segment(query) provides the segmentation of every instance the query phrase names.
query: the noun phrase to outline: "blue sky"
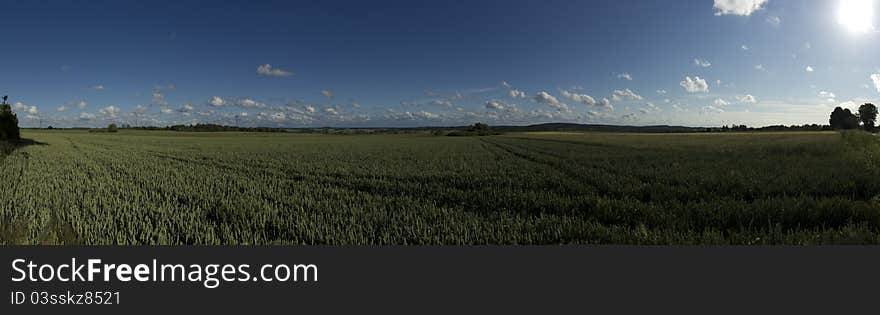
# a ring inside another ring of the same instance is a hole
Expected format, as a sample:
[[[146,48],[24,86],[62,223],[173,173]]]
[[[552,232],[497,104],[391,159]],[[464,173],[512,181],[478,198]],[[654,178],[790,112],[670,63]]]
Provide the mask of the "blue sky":
[[[692,125],[746,124],[756,126],[776,124],[825,123],[834,106],[855,108],[880,96],[880,36],[876,0],[794,1],[773,0],[597,1],[278,1],[197,2],[191,1],[1,1],[0,6],[0,94],[9,94],[23,126],[100,126],[111,122],[144,125],[211,123],[292,127],[352,126],[420,126],[469,124],[479,121],[495,124],[525,124],[549,122]]]

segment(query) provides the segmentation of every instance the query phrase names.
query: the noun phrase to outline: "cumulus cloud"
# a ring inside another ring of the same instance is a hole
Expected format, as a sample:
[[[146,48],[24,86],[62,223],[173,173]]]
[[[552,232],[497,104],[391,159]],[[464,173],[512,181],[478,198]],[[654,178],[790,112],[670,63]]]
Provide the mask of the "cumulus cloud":
[[[261,75],[279,77],[291,76],[294,73],[279,69],[273,69],[270,64],[265,64],[257,67],[257,73]]]
[[[618,74],[617,77],[621,79],[628,80],[632,81],[631,80],[633,79],[631,75],[629,73],[625,72],[624,73]]]
[[[754,96],[750,94],[746,94],[746,95],[737,98],[738,101],[742,103],[755,103],[757,102],[755,97]]]
[[[625,89],[623,90],[614,90],[613,92],[612,99],[616,101],[620,101],[625,99],[632,100],[641,100],[644,98],[629,89]]]
[[[67,109],[67,107],[63,105],[56,107],[56,111],[61,112],[65,112]]]
[[[708,92],[708,83],[703,79],[697,76],[693,78],[686,76],[685,80],[680,82],[680,86],[681,86],[689,93]]]
[[[77,104],[77,105],[79,109],[83,109],[88,106],[87,102],[83,101],[79,101]]]
[[[729,103],[720,98],[716,98],[718,99],[715,99],[713,103],[714,103],[715,106],[725,106],[729,105]]]
[[[750,47],[746,45],[742,45],[741,44],[740,49],[744,51],[748,51],[750,48]]]
[[[498,110],[502,110],[504,109],[506,104],[500,101],[496,100],[491,100],[486,102],[485,106],[487,109]]]
[[[701,67],[709,67],[712,65],[711,62],[697,58],[694,59],[694,64]]]
[[[96,115],[89,113],[83,112],[82,114],[81,112],[78,118],[81,120],[94,120],[97,118]]]
[[[98,91],[106,90],[105,89],[107,88],[103,85],[96,85],[91,88]]]
[[[607,110],[613,110],[614,108],[610,101],[606,98],[604,98],[598,102],[597,105]]]
[[[880,74],[871,74],[870,77],[876,90],[879,92],[880,92]]]
[[[527,96],[525,92],[523,91],[512,89],[508,91],[508,96],[512,98],[526,98]]]
[[[29,115],[35,115],[39,114],[38,107],[36,106],[29,105],[19,102],[15,102],[12,107],[14,111],[28,114]]]
[[[159,111],[163,114],[173,114],[174,112],[174,110],[167,108],[163,108]]]
[[[328,114],[329,115],[338,115],[338,111],[334,108],[330,107],[323,109],[324,113]]]
[[[764,64],[759,64],[754,66],[755,69],[760,71],[764,71],[765,69],[763,65]]]
[[[266,104],[254,101],[254,100],[247,98],[243,98],[245,99],[240,99],[236,101],[236,105],[242,108],[265,108]]]
[[[544,91],[540,91],[534,98],[535,102],[545,104],[550,106],[554,108],[559,111],[569,111],[568,105],[559,101],[554,96]]]
[[[99,110],[99,114],[105,118],[108,119],[113,119],[117,118],[119,113],[121,111],[119,107],[113,106],[112,105],[106,107]]]
[[[306,105],[304,108],[306,112],[314,114],[316,111],[315,107]]]
[[[735,15],[746,16],[750,15],[756,11],[760,10],[767,1],[768,0],[715,0],[713,8],[714,8],[716,16],[727,15]]]
[[[566,90],[561,90],[562,96],[573,101],[584,104],[590,106],[595,106],[597,103],[595,99],[589,95],[585,94],[581,94],[570,92]]]
[[[769,16],[766,18],[766,22],[774,26],[779,26],[781,22],[781,19],[777,16]]]
[[[657,89],[656,93],[663,95],[667,94],[667,91],[662,89],[658,90]]]
[[[805,71],[808,72],[814,72],[814,69],[810,66],[806,66]]]
[[[418,112],[412,113],[412,116],[423,119],[428,120],[435,120],[440,119],[440,116],[436,114],[430,112],[424,111],[420,111]]]
[[[283,112],[276,112],[270,116],[270,120],[277,121],[283,121],[287,119],[287,115]]]
[[[183,112],[191,112],[195,109],[194,108],[191,104],[183,104],[181,107],[180,111]]]
[[[507,82],[506,81],[502,81],[501,84],[504,88],[511,89],[512,89],[512,85],[511,85]]]
[[[219,107],[226,106],[227,104],[227,102],[222,98],[218,96],[213,96],[209,102],[207,103],[210,105],[214,107]]]
[[[321,93],[324,97],[329,98],[333,98],[334,95],[332,91],[328,90],[322,90]]]

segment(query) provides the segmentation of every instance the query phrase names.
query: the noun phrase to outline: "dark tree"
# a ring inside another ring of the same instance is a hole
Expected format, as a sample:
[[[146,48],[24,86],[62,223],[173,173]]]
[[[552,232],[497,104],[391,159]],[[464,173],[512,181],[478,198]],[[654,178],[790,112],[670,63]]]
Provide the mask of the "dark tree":
[[[849,109],[844,109],[840,107],[836,107],[831,114],[829,121],[829,123],[833,129],[837,130],[840,129],[854,129],[858,128],[859,124],[859,120],[858,116],[854,115]]]
[[[20,131],[19,131],[17,115],[12,111],[11,106],[7,102],[7,96],[3,96],[3,101],[0,105],[0,140],[10,140],[15,141],[20,139]]]
[[[873,131],[875,127],[875,124],[878,111],[876,106],[870,103],[865,103],[859,107],[859,118],[863,125],[865,130],[869,131]]]
[[[107,130],[107,132],[117,132],[118,130],[118,128],[116,124],[111,123],[108,127]]]

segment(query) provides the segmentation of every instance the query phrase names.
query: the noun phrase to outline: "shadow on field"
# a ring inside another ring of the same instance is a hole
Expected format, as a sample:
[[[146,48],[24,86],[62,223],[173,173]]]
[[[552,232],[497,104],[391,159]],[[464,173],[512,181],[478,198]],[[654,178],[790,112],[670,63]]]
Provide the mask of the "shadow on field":
[[[48,143],[41,142],[30,139],[21,139],[17,141],[0,141],[0,154],[7,155],[18,149],[23,148],[27,146],[34,145],[39,145],[41,146],[48,145]]]

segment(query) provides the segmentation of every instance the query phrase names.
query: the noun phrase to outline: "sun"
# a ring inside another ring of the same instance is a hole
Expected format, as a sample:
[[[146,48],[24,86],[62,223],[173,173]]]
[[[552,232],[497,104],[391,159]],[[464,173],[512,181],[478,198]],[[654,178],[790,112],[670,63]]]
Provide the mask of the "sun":
[[[837,15],[838,23],[844,26],[849,31],[855,33],[866,33],[874,30],[874,0],[840,0]]]

